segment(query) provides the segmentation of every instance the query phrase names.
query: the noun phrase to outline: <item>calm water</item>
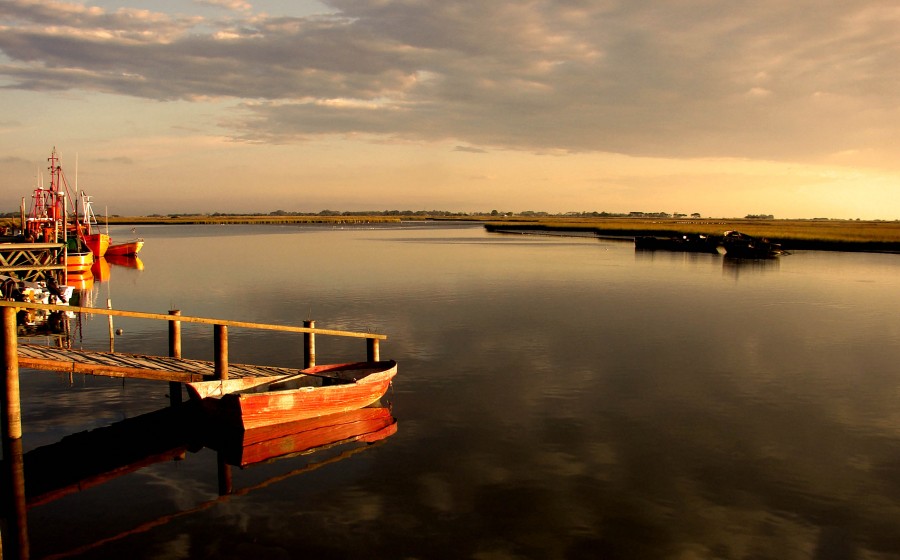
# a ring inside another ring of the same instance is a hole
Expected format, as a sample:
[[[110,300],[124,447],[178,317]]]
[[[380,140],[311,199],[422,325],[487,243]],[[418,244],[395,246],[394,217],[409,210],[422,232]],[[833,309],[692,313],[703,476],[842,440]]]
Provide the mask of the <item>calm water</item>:
[[[91,297],[102,306],[162,313],[177,307],[186,315],[299,325],[312,318],[320,328],[384,332],[381,356],[399,361],[399,374],[387,398],[399,430],[375,445],[352,444],[232,470],[232,494],[219,496],[217,454],[208,448],[189,449],[182,460],[158,462],[29,509],[27,524],[33,558],[60,555],[82,558],[449,558],[496,559],[631,558],[900,559],[900,256],[801,252],[770,262],[729,263],[714,255],[636,254],[631,244],[593,239],[488,234],[479,226],[410,225],[401,227],[351,228],[225,226],[145,227],[144,271],[114,266],[108,281],[95,284]],[[95,429],[160,409],[168,403],[166,384],[22,371],[24,451],[50,445],[75,432]],[[231,361],[296,365],[303,359],[301,338],[230,329]],[[166,353],[166,328],[155,322],[117,320],[117,351]],[[318,363],[363,359],[364,342],[317,337]],[[80,319],[74,345],[102,349],[109,345],[106,317]],[[212,358],[211,328],[184,325],[184,357]],[[73,455],[60,471],[74,470],[83,458]]]

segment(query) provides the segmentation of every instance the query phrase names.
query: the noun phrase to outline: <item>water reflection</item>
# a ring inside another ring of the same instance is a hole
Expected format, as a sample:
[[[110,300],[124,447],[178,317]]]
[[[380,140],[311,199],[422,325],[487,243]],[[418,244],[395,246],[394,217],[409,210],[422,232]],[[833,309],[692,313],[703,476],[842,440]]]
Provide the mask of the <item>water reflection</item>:
[[[10,558],[27,559],[30,553],[26,511],[103,484],[160,462],[187,460],[188,455],[207,449],[216,451],[218,468],[216,475],[220,496],[240,495],[347,458],[369,446],[345,448],[355,442],[371,444],[385,439],[397,432],[397,422],[390,409],[377,404],[362,409],[245,431],[224,429],[208,423],[195,403],[187,403],[130,418],[107,426],[67,436],[58,442],[23,453],[21,439],[5,441],[3,473],[4,518],[9,529],[3,533],[3,548]],[[338,447],[346,449],[318,463],[309,463],[290,471],[237,490],[233,486],[231,467],[247,468],[255,465],[307,456]],[[167,513],[152,521],[145,521],[142,526],[154,526],[214,506],[220,499],[210,499],[186,510]],[[78,554],[141,530],[139,526],[55,557]]]
[[[722,267],[725,274],[737,278],[742,274],[759,274],[777,272],[781,266],[781,262],[780,258],[757,259],[731,258],[727,257],[722,257]]]
[[[391,399],[404,416],[404,427],[379,451],[233,501],[96,551],[90,558],[211,557],[214,551],[228,557],[438,558],[694,558],[894,558],[900,547],[900,410],[896,402],[900,355],[900,259],[893,255],[798,252],[774,262],[726,262],[719,255],[637,254],[629,243],[490,235],[481,228],[415,229],[408,243],[397,230],[213,227],[158,228],[146,250],[147,270],[112,268],[112,293],[117,308],[161,312],[178,306],[185,314],[287,324],[313,318],[319,327],[380,332],[390,336],[380,351],[404,366]],[[122,494],[160,515],[189,510],[218,497],[217,454],[206,447],[182,461],[159,463],[85,493],[30,510],[32,546],[73,549],[81,542],[58,531],[60,519],[85,542],[145,523],[121,508]],[[137,383],[79,378],[77,386],[42,375],[22,375],[25,445],[43,444],[144,408],[155,391]],[[229,338],[235,362],[292,364],[302,361],[302,345],[287,337],[236,332]],[[135,353],[166,353],[166,332],[122,321],[127,335],[116,343]],[[279,475],[300,457],[241,469],[231,464],[233,495]],[[363,349],[358,343],[325,340],[316,349],[323,362],[354,361]],[[202,359],[211,333],[198,329],[194,349],[186,326],[185,355]],[[105,321],[92,321],[84,343],[103,347],[108,333]],[[253,258],[240,267],[221,257],[222,247]]]

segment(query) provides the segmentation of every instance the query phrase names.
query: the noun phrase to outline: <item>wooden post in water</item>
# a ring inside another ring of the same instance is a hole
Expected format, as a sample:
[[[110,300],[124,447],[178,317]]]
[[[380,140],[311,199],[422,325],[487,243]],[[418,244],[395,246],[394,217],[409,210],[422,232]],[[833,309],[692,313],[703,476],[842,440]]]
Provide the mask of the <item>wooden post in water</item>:
[[[231,466],[226,463],[222,452],[217,452],[217,470],[218,492],[219,496],[223,496],[230,495],[233,491],[233,480]]]
[[[109,314],[108,317],[108,327],[110,343],[110,353],[114,352],[114,339],[115,335],[114,328],[113,315]],[[107,298],[107,308],[112,310],[111,300],[110,298]]]
[[[315,366],[316,361],[315,352],[315,333],[304,333],[304,369]],[[314,328],[315,321],[311,320],[304,320],[304,327],[310,328]]]
[[[2,402],[3,414],[0,420],[0,434],[7,473],[3,473],[4,517],[11,517],[12,525],[5,527],[0,537],[0,559],[4,548],[8,551],[8,556],[14,558],[29,558],[29,545],[27,529],[27,511],[24,487],[24,467],[22,451],[22,429],[17,340],[16,307],[2,307],[2,344],[3,374]]]
[[[169,341],[169,357],[182,358],[181,337],[181,321],[168,321]],[[172,381],[169,384],[170,406],[176,406],[182,402],[182,390],[181,383]],[[169,310],[169,315],[180,316],[181,310]]]
[[[30,546],[27,521],[27,504],[25,490],[24,463],[22,445],[22,438],[16,439],[7,439],[3,441],[4,466],[2,491],[4,496],[3,515],[7,521],[0,536],[0,559],[4,551],[9,559],[28,559],[30,555]]]
[[[214,342],[215,364],[215,370],[216,378],[220,380],[224,380],[228,378],[228,352],[227,325],[217,324],[214,327]]]
[[[3,408],[2,425],[0,429],[3,439],[20,439],[22,435],[21,411],[17,341],[16,307],[2,307],[3,352],[3,389],[2,402]]]
[[[373,362],[380,360],[379,340],[374,338],[367,338],[367,361]]]

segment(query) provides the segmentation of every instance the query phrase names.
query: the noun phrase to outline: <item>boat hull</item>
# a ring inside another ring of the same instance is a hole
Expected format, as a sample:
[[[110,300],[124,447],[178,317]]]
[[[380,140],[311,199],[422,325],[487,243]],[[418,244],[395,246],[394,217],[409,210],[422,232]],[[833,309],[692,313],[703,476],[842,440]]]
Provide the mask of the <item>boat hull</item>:
[[[106,251],[106,255],[113,256],[134,256],[138,254],[142,248],[144,243],[143,240],[137,240],[124,243],[110,245]]]
[[[88,251],[84,252],[68,252],[66,256],[66,268],[69,273],[76,272],[83,272],[90,269],[94,261],[92,252]]]
[[[709,253],[713,254],[717,253],[717,247],[718,241],[715,237],[695,235],[685,235],[677,237],[636,236],[634,239],[636,250],[653,251],[657,250],[705,253]]]
[[[96,234],[91,234],[83,236],[84,242],[96,259],[104,256],[110,246],[111,240],[109,235],[104,233],[98,233]]]
[[[302,370],[304,375],[294,377],[289,381],[281,382],[281,378],[265,378],[194,382],[186,385],[191,398],[200,400],[204,409],[212,419],[232,428],[250,430],[310,418],[356,410],[376,402],[386,393],[397,370],[395,361],[322,365]]]

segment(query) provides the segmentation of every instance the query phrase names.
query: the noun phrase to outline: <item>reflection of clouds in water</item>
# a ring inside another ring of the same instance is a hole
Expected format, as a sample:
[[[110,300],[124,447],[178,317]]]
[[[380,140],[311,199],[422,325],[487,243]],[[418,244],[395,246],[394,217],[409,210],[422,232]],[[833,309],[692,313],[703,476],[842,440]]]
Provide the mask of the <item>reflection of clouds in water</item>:
[[[340,255],[347,241],[306,234],[295,244],[260,248],[269,278],[245,271],[215,279],[226,301],[204,295],[203,281],[183,288],[204,305],[217,305],[215,316],[295,324],[312,317],[319,327],[356,329],[362,324],[390,336],[381,346],[382,356],[399,360],[400,372],[388,397],[403,428],[367,460],[350,486],[338,468],[309,483],[231,498],[202,518],[232,542],[244,538],[316,552],[366,548],[368,555],[426,557],[438,550],[447,557],[789,558],[824,557],[829,549],[858,557],[891,557],[900,529],[900,410],[896,405],[896,302],[883,297],[890,267],[862,286],[846,268],[834,279],[827,273],[847,256],[814,255],[828,266],[809,270],[810,258],[783,261],[778,269],[741,270],[740,282],[731,281],[716,258],[639,260],[616,247],[601,253],[586,244],[529,247],[516,243],[465,244],[466,233],[452,232],[450,242],[378,243],[358,239],[350,260]],[[234,332],[229,334],[234,356],[298,361],[303,347],[295,338]],[[318,361],[363,356],[363,341],[336,342],[317,338]],[[74,402],[80,423],[118,414]],[[175,493],[179,483],[164,470],[155,483]],[[131,386],[103,397],[122,403],[134,395]],[[53,422],[52,413],[32,407],[40,422]],[[237,236],[227,238],[242,250],[253,249]],[[269,267],[270,256],[280,251],[285,257]],[[33,401],[52,408],[50,396]]]
[[[418,478],[417,482],[419,499],[424,506],[437,512],[444,513],[451,513],[457,510],[455,504],[453,487],[445,478],[437,473],[428,473]]]

